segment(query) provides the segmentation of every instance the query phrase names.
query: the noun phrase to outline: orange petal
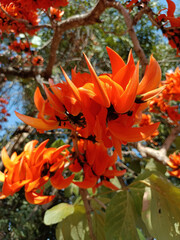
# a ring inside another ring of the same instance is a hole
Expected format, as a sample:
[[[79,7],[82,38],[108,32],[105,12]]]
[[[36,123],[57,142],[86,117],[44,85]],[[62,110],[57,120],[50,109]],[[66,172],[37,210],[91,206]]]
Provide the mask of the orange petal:
[[[167,86],[162,86],[162,87],[152,90],[146,93],[141,95],[142,96],[141,100],[143,101],[147,101],[155,97],[161,93],[166,87]]]
[[[158,63],[152,55],[151,55],[150,59],[150,63],[146,68],[145,74],[142,80],[139,85],[138,89],[137,94],[138,95],[145,93],[154,89],[159,85],[161,78],[161,71],[160,67]]]
[[[115,176],[123,176],[126,172],[126,170],[125,169],[120,171],[116,170],[106,170],[104,174],[104,176],[108,177],[109,178],[113,178]]]
[[[153,134],[153,133],[158,127],[160,123],[155,123],[151,125],[147,126],[145,126],[137,128],[129,128],[125,127],[118,123],[114,121],[110,121],[108,124],[109,130],[111,133],[113,135],[120,140],[128,142],[135,142],[140,141],[144,139],[145,139]]]
[[[106,92],[101,83],[101,82],[95,72],[90,62],[85,54],[84,55],[85,59],[88,66],[89,70],[91,74],[91,76],[95,86],[97,89],[102,99],[102,105],[108,108],[109,106],[110,108],[110,101]]]
[[[76,99],[80,102],[81,102],[81,99],[78,89],[74,84],[69,78],[65,71],[64,71],[62,67],[61,68],[61,69],[65,78],[67,83],[71,89]]]
[[[68,187],[72,182],[72,179],[73,181],[75,175],[73,174],[69,177],[68,178],[64,178],[62,175],[61,169],[55,172],[57,173],[52,177],[51,178],[51,183],[54,188],[59,189],[63,189]]]
[[[17,162],[12,162],[8,155],[6,150],[4,146],[1,152],[1,156],[3,164],[4,164],[5,168],[9,169],[8,170],[13,168],[16,163]]]
[[[39,87],[37,87],[34,94],[34,101],[35,105],[39,112],[40,110],[41,112],[42,106],[45,102],[44,98],[42,97]]]
[[[32,204],[36,204],[41,205],[46,204],[53,200],[55,196],[45,196],[41,194],[35,193],[37,192],[34,191],[30,192],[25,192],[25,196],[28,202]]]
[[[120,189],[117,187],[109,181],[103,180],[102,182],[105,187],[106,185],[106,187],[116,191]]]
[[[121,85],[121,86],[124,90],[126,87],[129,82],[129,81],[133,74],[135,69],[134,58],[133,60],[132,49],[129,54],[127,65],[126,65],[118,71],[114,77],[113,76],[113,80],[118,84]]]
[[[174,17],[174,13],[176,8],[176,6],[174,2],[170,0],[166,0],[168,4],[167,18],[168,17]]]
[[[65,109],[64,109],[63,105],[56,96],[51,93],[45,85],[44,84],[44,89],[45,91],[50,104],[52,105],[52,106],[57,112],[64,113]]]
[[[136,96],[139,83],[139,64],[138,62],[132,77],[129,82],[124,92],[118,99],[118,104],[114,106],[114,109],[119,113],[123,113],[127,112],[131,108],[134,103]]]
[[[95,176],[92,177],[88,179],[83,180],[85,181],[79,182],[72,182],[79,187],[80,188],[81,188],[85,189],[94,187],[96,185],[98,178]]]
[[[0,171],[0,182],[4,182],[5,178],[5,177],[4,173]]]
[[[59,124],[57,121],[51,120],[46,120],[46,121],[45,123],[42,119],[38,119],[24,115],[19,113],[15,111],[16,116],[20,119],[25,123],[28,125],[29,125],[39,130],[50,130],[57,129]]]
[[[115,75],[121,68],[125,66],[125,64],[121,57],[113,50],[111,48],[107,47],[106,48],[107,52],[110,59],[112,70],[112,76],[116,76]]]

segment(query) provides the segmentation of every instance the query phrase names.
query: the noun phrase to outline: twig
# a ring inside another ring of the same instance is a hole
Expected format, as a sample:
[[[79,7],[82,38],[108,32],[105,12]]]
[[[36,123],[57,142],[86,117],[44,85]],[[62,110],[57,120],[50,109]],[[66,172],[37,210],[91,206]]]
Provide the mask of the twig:
[[[86,189],[81,189],[80,187],[80,194],[82,198],[86,212],[88,224],[89,228],[90,236],[92,240],[96,240],[96,238],[93,231],[93,228],[91,216],[91,211],[92,211],[89,200],[88,199],[88,193]]]
[[[133,43],[134,49],[134,50],[136,54],[140,60],[140,62],[142,66],[142,71],[144,74],[147,65],[148,63],[147,59],[143,50],[140,45],[139,41],[133,27],[133,20],[132,20],[130,15],[127,10],[123,7],[123,5],[119,2],[111,1],[113,2],[109,2],[109,7],[112,7],[118,10],[120,14],[122,14],[124,18],[126,25],[128,29],[128,32]]]

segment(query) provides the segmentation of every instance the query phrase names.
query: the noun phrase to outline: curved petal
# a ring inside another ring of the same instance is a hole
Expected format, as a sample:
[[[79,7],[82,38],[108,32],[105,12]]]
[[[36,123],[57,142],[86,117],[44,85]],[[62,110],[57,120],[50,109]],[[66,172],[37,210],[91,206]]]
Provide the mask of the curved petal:
[[[62,175],[62,172],[60,168],[52,178],[51,176],[51,180],[50,178],[52,186],[57,189],[63,189],[68,187],[72,182],[72,179],[73,181],[75,175],[73,173],[70,177],[66,178],[65,179]]]
[[[30,191],[32,192],[25,192],[25,196],[28,202],[32,204],[36,204],[41,205],[46,204],[53,200],[55,196],[45,196],[41,194],[43,193],[37,193],[34,191]]]
[[[27,116],[19,113],[15,111],[16,116],[20,119],[25,123],[28,125],[29,125],[37,129],[38,130],[50,130],[57,129],[59,124],[57,121],[51,120],[46,120],[46,122],[45,122],[41,119],[39,119]]]
[[[62,67],[61,68],[61,69],[68,85],[72,91],[76,99],[77,100],[81,102],[81,99],[78,89],[75,85],[69,78],[65,71],[64,71]]]
[[[139,83],[139,62],[136,67],[132,77],[127,86],[124,92],[118,99],[118,104],[115,105],[114,108],[118,113],[123,113],[127,112],[131,108],[134,103],[137,93],[137,91]]]
[[[109,130],[113,136],[114,135],[117,138],[123,141],[130,142],[135,142],[140,141],[144,139],[145,139],[153,134],[153,133],[158,127],[160,123],[155,123],[151,125],[147,126],[145,126],[137,128],[129,128],[125,127],[118,123],[114,121],[110,121],[108,124]]]
[[[4,146],[1,152],[1,156],[3,164],[4,164],[5,168],[9,169],[8,170],[13,168],[16,163],[17,162],[12,162],[8,155],[6,150]]]
[[[113,78],[113,79],[117,84],[121,85],[122,88],[125,89],[127,85],[129,82],[129,81],[133,74],[135,69],[134,58],[133,60],[132,49],[129,54],[127,65],[126,65],[119,70]]]
[[[50,104],[51,104],[54,109],[58,112],[63,113],[65,112],[65,110],[63,106],[63,105],[56,96],[57,95],[53,95],[44,84],[44,89]]]
[[[158,63],[152,55],[151,55],[150,59],[150,63],[146,68],[145,74],[142,80],[139,85],[137,92],[137,96],[138,95],[145,93],[154,89],[159,85],[161,78],[161,71],[160,67]]]
[[[85,54],[84,55],[85,59],[92,77],[94,84],[98,91],[101,97],[102,101],[102,105],[103,105],[108,108],[110,105],[110,101],[106,92],[101,82],[95,72],[90,62]]]
[[[112,73],[113,78],[117,72],[123,67],[125,66],[125,64],[123,60],[115,51],[108,47],[106,47],[107,52],[111,63]]]

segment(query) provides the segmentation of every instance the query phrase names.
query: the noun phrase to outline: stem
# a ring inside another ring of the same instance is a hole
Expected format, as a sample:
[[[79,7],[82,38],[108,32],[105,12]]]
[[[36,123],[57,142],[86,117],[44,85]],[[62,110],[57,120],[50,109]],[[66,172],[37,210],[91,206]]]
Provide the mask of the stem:
[[[82,198],[86,212],[88,224],[89,227],[90,237],[92,240],[96,240],[96,238],[93,231],[93,228],[91,216],[91,211],[92,211],[89,200],[88,199],[88,195],[89,197],[87,190],[85,189],[80,188],[80,194]]]

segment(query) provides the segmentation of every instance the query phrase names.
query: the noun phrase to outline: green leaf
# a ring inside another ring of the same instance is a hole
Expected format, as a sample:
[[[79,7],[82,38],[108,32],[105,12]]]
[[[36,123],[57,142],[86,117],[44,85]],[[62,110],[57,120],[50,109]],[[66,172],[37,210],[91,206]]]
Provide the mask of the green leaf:
[[[73,214],[69,216],[57,225],[56,230],[56,239],[59,240],[90,240],[87,223],[86,217],[85,210],[83,206],[75,206],[74,208],[74,212]]]
[[[44,221],[45,224],[48,225],[55,224],[62,221],[64,219],[68,216],[72,214],[73,214],[74,210],[74,205],[72,205],[65,203],[61,203],[53,207],[45,212]]]
[[[148,186],[146,189],[143,200],[143,204],[142,217],[145,224],[149,232],[152,236],[158,240],[162,240],[166,239],[171,240],[180,240],[180,204],[179,206],[180,200],[180,189],[172,185],[166,178],[160,177],[154,174],[152,174],[149,178],[150,189]]]
[[[93,231],[95,235],[97,240],[104,240],[105,238],[105,212],[104,212],[100,210],[95,210],[94,213],[92,220],[93,220]]]
[[[57,148],[65,144],[63,140],[62,139],[58,139],[52,143],[51,146],[53,148]]]
[[[145,168],[145,169],[149,169],[151,171],[157,171],[163,173],[161,174],[165,174],[166,170],[166,167],[162,164],[158,162],[153,159],[151,159],[147,164]]]
[[[110,204],[107,209],[106,216],[106,238],[109,239],[135,240],[139,240],[138,233],[137,233],[134,213],[131,196],[129,192],[125,190],[118,193],[116,195],[111,201]]]

